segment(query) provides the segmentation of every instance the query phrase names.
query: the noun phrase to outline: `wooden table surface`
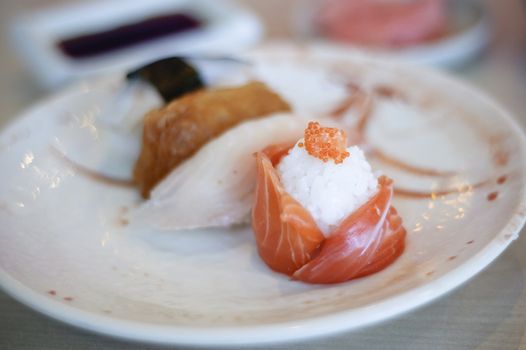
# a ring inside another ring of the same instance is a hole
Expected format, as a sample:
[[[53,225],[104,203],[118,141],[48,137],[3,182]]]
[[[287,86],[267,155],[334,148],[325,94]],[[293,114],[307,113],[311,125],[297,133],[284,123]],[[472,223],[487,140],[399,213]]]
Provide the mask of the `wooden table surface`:
[[[397,318],[365,329],[304,342],[275,345],[276,349],[432,349],[526,349],[526,239],[524,229],[522,234],[509,249],[484,271],[457,290],[426,306]],[[488,49],[475,61],[455,69],[452,73],[469,81],[494,97],[516,115],[522,127],[526,129],[526,2],[517,0],[486,0],[486,4],[492,15],[493,37]],[[0,349],[157,349],[149,345],[125,342],[104,337],[73,328],[36,313],[0,292]],[[7,36],[4,31],[0,36],[0,127],[13,118],[22,110],[47,94],[35,86],[29,73],[19,62],[8,44]],[[293,37],[289,22],[292,9],[297,5],[298,1],[268,0],[239,1],[257,11],[267,27],[267,39]],[[36,7],[41,8],[48,4],[64,2],[56,0],[0,1],[0,20],[4,28],[15,13]]]

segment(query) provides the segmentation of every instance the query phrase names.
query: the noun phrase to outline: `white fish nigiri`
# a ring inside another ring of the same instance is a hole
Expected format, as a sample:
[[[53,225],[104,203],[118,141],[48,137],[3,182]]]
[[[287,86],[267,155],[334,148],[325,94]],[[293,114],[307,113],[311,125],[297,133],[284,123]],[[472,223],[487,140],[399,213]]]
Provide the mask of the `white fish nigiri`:
[[[264,118],[245,122],[227,131],[201,148],[198,152],[175,169],[155,187],[147,201],[129,215],[131,223],[143,222],[158,229],[170,230],[189,229],[203,227],[228,226],[246,222],[250,213],[255,185],[256,175],[253,154],[271,144],[288,143],[293,144],[302,134],[305,127],[305,120],[289,113],[281,113]]]

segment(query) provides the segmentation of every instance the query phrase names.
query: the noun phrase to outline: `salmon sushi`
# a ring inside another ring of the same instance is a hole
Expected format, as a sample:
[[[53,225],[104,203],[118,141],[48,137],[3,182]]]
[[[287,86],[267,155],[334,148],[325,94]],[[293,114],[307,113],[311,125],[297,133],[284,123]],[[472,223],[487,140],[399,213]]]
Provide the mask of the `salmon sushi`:
[[[270,268],[304,282],[320,284],[339,283],[380,271],[396,260],[404,250],[406,233],[400,217],[391,204],[393,193],[393,181],[385,176],[376,177],[362,151],[356,146],[348,147],[345,132],[339,129],[322,127],[316,122],[310,122],[303,137],[295,145],[274,145],[256,153],[257,181],[252,214],[252,224],[260,257]]]

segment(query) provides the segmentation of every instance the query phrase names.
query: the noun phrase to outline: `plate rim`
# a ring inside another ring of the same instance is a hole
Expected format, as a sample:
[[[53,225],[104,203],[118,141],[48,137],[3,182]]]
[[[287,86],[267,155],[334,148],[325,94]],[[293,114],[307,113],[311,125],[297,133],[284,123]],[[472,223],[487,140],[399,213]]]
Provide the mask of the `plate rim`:
[[[0,267],[0,288],[14,299],[39,312],[56,320],[93,332],[122,339],[155,344],[207,346],[249,345],[279,343],[311,339],[366,327],[398,316],[420,307],[452,291],[479,273],[498,257],[519,234],[526,220],[526,185],[523,181],[521,188],[521,195],[512,215],[502,230],[496,232],[494,238],[483,247],[472,257],[442,276],[421,286],[369,305],[320,316],[294,321],[244,326],[209,326],[205,327],[173,325],[169,326],[120,319],[83,310],[57,301],[37,292],[21,283]],[[399,62],[388,62],[380,57],[372,55],[371,60],[377,63],[412,71],[424,71],[435,79],[445,80],[456,87],[467,91],[493,108],[500,119],[506,122],[515,139],[519,142],[518,152],[526,156],[526,136],[515,118],[493,98],[478,88],[447,73],[432,69],[412,66]],[[0,130],[2,135],[22,124],[40,110],[69,96],[78,92],[86,83],[72,85],[58,93],[45,98],[20,114]],[[93,86],[101,85],[101,79],[91,80]],[[526,174],[526,161],[522,158],[522,171]],[[335,54],[334,59],[341,59],[341,55]],[[402,303],[403,299],[412,301]]]

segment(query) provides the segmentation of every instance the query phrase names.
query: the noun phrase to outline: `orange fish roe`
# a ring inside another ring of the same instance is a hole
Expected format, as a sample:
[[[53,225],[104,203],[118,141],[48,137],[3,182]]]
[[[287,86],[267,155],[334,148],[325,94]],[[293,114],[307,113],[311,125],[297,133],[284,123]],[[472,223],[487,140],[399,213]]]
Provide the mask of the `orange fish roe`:
[[[346,148],[346,135],[344,131],[336,128],[323,127],[322,128],[318,122],[309,122],[308,126],[305,130],[304,137],[304,145],[307,152],[311,155],[326,162],[331,159],[337,164],[342,163],[344,159],[350,155]]]

